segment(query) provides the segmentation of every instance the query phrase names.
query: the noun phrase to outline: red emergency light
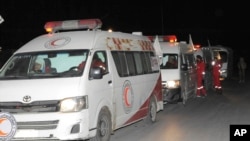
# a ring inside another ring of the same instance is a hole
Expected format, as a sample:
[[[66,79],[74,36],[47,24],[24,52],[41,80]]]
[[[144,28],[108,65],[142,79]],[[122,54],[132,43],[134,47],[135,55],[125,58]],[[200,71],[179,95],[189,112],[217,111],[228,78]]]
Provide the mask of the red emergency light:
[[[194,44],[194,48],[196,49],[200,49],[201,47],[201,45],[199,44]]]
[[[60,21],[51,21],[46,23],[44,27],[46,31],[50,33],[52,32],[56,32],[60,30],[67,30],[84,29],[94,29],[101,28],[102,24],[101,20],[99,19],[85,19],[81,20],[76,20]]]
[[[158,37],[159,41],[164,42],[171,42],[172,43],[177,42],[177,38],[176,35],[161,35],[159,36]],[[146,36],[152,41],[154,41],[156,37],[157,36]]]
[[[153,42],[155,40],[155,36],[147,36],[150,40],[151,41]]]
[[[159,36],[159,41],[169,42],[174,43],[172,42],[177,42],[177,37],[174,35],[167,35],[165,36]]]

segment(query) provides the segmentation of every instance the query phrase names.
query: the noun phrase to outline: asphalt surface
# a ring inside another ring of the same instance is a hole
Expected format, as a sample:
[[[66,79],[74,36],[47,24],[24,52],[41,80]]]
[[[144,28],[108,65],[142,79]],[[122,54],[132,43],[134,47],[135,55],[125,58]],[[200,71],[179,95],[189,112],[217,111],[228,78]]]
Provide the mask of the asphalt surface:
[[[224,94],[220,95],[216,94],[213,90],[208,90],[208,96],[203,98],[193,98],[188,101],[186,105],[180,103],[176,104],[166,104],[164,110],[159,112],[157,116],[157,122],[151,125],[145,124],[142,120],[136,123],[123,128],[119,129],[115,131],[114,135],[111,136],[111,141],[230,141],[230,125],[250,125],[250,81],[249,76],[245,83],[239,83],[237,76],[226,80],[222,81],[223,93]]]

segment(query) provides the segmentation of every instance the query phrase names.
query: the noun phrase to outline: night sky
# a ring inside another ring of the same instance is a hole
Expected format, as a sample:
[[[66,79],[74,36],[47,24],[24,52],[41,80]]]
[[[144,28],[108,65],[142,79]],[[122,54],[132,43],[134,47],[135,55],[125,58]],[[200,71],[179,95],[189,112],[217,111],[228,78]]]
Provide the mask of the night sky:
[[[22,45],[38,35],[45,34],[44,25],[47,21],[69,20],[80,19],[98,18],[102,20],[103,24],[102,30],[106,30],[110,28],[116,31],[126,32],[130,33],[134,31],[140,31],[145,35],[164,35],[175,34],[179,41],[188,41],[188,35],[191,34],[194,44],[200,44],[203,46],[207,46],[209,41],[211,45],[221,45],[229,47],[233,49],[236,56],[250,56],[245,51],[250,48],[249,29],[250,21],[249,23],[250,11],[247,2],[219,0],[157,0],[148,1],[138,0],[100,0],[96,1],[78,0],[0,0],[0,14],[5,20],[0,26],[0,46],[4,49],[18,48]]]

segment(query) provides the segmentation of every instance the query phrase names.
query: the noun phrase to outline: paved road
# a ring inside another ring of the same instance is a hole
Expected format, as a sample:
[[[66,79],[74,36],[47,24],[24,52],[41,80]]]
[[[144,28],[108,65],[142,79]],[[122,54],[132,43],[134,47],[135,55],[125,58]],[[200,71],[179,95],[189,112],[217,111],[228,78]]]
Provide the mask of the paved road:
[[[145,124],[144,122],[138,122],[129,126],[116,130],[115,134],[111,136],[111,141],[229,141],[229,133],[229,128],[231,124],[250,124],[250,79],[248,79],[246,83],[242,84],[238,84],[237,77],[232,79],[223,81],[223,95],[218,95],[211,91],[208,92],[208,96],[205,98],[194,98],[188,101],[186,107],[181,104],[169,104],[165,105],[165,109],[158,114],[158,119],[156,123],[152,125]]]

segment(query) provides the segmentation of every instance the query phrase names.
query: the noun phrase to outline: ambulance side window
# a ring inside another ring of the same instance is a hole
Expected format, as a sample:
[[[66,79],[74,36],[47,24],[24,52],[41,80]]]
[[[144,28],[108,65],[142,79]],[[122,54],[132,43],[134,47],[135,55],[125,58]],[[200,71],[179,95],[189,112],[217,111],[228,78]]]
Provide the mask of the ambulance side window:
[[[192,69],[196,69],[196,62],[195,58],[193,54],[189,54],[188,56],[189,64],[189,68]]]
[[[139,52],[135,52],[134,55],[136,67],[136,70],[137,74],[143,74],[144,73],[143,70],[143,66],[142,61],[140,55],[140,53]]]
[[[153,73],[159,72],[159,68],[155,70],[154,68],[155,64],[155,63],[151,61],[154,61],[153,57],[155,57],[153,53],[154,52],[146,52],[128,51],[112,51],[113,60],[114,60],[117,71],[120,77],[124,77],[131,76],[140,75],[144,74]],[[157,63],[156,62],[156,66],[159,67]]]
[[[193,54],[184,54],[183,57],[184,61],[183,59],[183,63],[182,66],[186,66],[184,68],[184,71],[186,69],[190,70],[191,69],[195,69],[196,67],[196,63],[195,58]]]
[[[187,61],[186,60],[186,56],[183,54],[181,54],[181,70],[183,71],[187,71],[188,69]]]
[[[92,62],[91,67],[98,67],[102,69],[102,74],[106,74],[108,71],[108,66],[107,62],[109,61],[107,61],[106,52],[104,51],[98,51],[94,53]]]
[[[147,73],[152,73],[153,71],[151,66],[151,62],[150,58],[152,54],[149,52],[145,52],[144,54],[145,56],[146,68],[145,68]]]
[[[149,73],[148,65],[146,61],[142,61],[142,63],[144,74]],[[146,57],[143,51],[140,55],[141,55],[141,60],[146,60]]]
[[[132,52],[127,52],[126,55],[127,64],[128,64],[129,73],[130,77],[132,75],[136,75],[135,66],[135,64],[133,54]]]
[[[113,60],[114,60],[116,67],[118,73],[120,77],[123,77],[128,76],[129,72],[128,73],[128,68],[126,64],[125,53],[122,51],[117,52],[119,51],[112,51]]]

